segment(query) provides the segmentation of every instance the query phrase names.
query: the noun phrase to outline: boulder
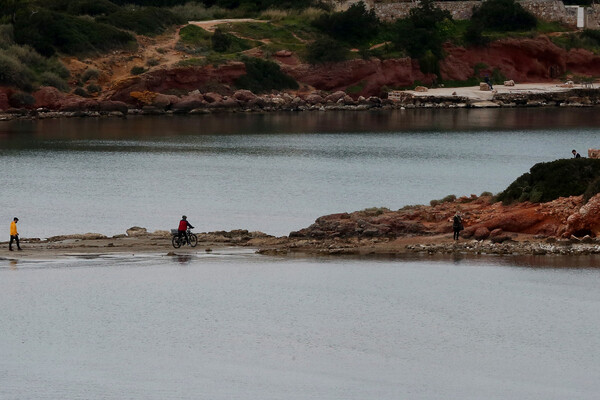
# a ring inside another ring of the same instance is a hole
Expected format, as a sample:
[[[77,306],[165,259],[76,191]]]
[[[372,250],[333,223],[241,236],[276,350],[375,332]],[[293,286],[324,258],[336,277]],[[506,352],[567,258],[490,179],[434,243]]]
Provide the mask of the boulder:
[[[488,228],[484,227],[480,227],[476,229],[473,236],[476,240],[484,240],[488,238],[490,234],[490,232]]]
[[[423,86],[416,86],[414,90],[417,92],[428,92],[428,88]]]
[[[288,50],[280,50],[275,53],[276,58],[277,57],[280,57],[285,58],[290,57],[292,56],[292,52]]]
[[[223,96],[220,95],[220,94],[212,92],[209,92],[204,94],[204,100],[209,103],[212,103],[219,102],[223,101]]]
[[[126,103],[119,101],[104,100],[97,103],[97,110],[103,112],[114,112],[114,111],[122,113],[125,116],[128,112],[128,106]]]
[[[484,82],[480,82],[480,91],[491,91],[491,89],[490,85]]]
[[[324,100],[327,102],[331,102],[336,103],[341,99],[343,99],[346,95],[346,93],[342,91],[337,91],[333,93],[327,96],[326,96]]]
[[[233,94],[233,98],[243,103],[246,103],[250,101],[255,99],[257,97],[255,94],[248,90],[238,90]]]
[[[67,100],[68,96],[64,93],[53,87],[42,87],[32,94],[35,100],[36,107],[41,107],[50,109],[54,110],[59,109],[64,105]],[[78,99],[83,99],[78,96],[72,96],[73,98]]]
[[[318,104],[323,103],[324,100],[323,99],[320,95],[316,94],[309,94],[305,99],[306,102],[311,105],[315,105]]]
[[[506,80],[508,81],[504,81],[504,86],[515,86],[515,84],[514,80]]]
[[[167,95],[159,93],[155,96],[155,97],[150,104],[151,105],[155,107],[165,109],[179,101],[179,97],[172,95]]]
[[[144,236],[148,234],[147,229],[145,228],[135,226],[130,228],[126,230],[127,235],[131,237]]]
[[[206,106],[208,104],[204,100],[196,99],[187,99],[185,100],[181,100],[173,105],[172,108],[173,111],[179,113],[183,113]]]

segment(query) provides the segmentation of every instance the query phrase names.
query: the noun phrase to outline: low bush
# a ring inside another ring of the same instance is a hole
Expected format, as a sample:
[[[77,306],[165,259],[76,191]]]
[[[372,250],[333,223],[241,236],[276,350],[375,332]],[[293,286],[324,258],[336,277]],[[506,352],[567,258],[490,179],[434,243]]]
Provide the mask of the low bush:
[[[282,72],[279,66],[274,62],[256,58],[245,58],[244,61],[246,68],[246,74],[237,79],[235,83],[236,87],[249,90],[255,93],[262,93],[274,90],[295,89],[299,87],[297,82],[290,76]]]
[[[46,72],[41,73],[40,78],[40,83],[45,86],[51,86],[56,88],[64,92],[69,92],[69,86],[67,82],[62,78],[55,73],[46,71]]]
[[[334,62],[340,62],[346,60],[349,55],[349,49],[339,42],[328,37],[322,37],[307,45],[305,57],[308,62],[312,64],[316,64]]]
[[[9,98],[9,102],[11,106],[17,108],[31,106],[35,104],[35,99],[31,94],[20,91],[18,91],[11,94]]]
[[[190,21],[197,21],[217,19],[223,18],[227,16],[228,11],[220,7],[215,6],[207,7],[200,3],[187,2],[188,3],[171,7],[170,11],[180,19]]]
[[[10,24],[3,24],[1,25],[0,26],[0,48],[6,48],[14,44],[13,26]]]
[[[594,182],[600,178],[600,160],[584,158],[576,159],[563,159],[550,162],[536,164],[526,173],[518,178],[502,192],[498,196],[498,200],[506,204],[518,201],[547,202],[562,197],[581,195],[587,192],[592,193],[595,189]]]
[[[11,86],[15,86],[21,89],[28,91],[32,91],[34,77],[32,72],[30,69],[14,56],[4,51],[0,51],[0,84]]]
[[[73,92],[73,94],[83,97],[87,98],[91,96],[89,94],[84,88],[80,87],[77,87]]]
[[[91,94],[97,94],[101,92],[101,88],[99,85],[93,84],[91,84],[86,87],[86,91]]]
[[[46,56],[52,55],[57,51],[67,54],[75,54],[88,53],[101,50],[108,50],[128,46],[136,41],[133,36],[112,26],[47,10],[41,9],[33,15],[29,12],[18,14],[14,28],[14,38],[17,43],[30,45],[39,53]]]
[[[90,80],[96,79],[98,78],[100,74],[98,70],[93,68],[88,68],[81,74],[80,79],[81,83],[86,83]]]
[[[184,20],[167,10],[153,7],[145,8],[130,8],[122,9],[114,13],[95,19],[99,22],[106,23],[122,29],[130,30],[142,35],[154,35],[162,33],[167,28],[174,25],[184,23]]]
[[[223,32],[220,28],[217,28],[211,38],[211,46],[214,51],[221,53],[227,52],[233,42],[232,36]]]
[[[130,73],[133,75],[139,75],[147,71],[146,70],[143,66],[135,66],[131,68]]]
[[[160,63],[161,62],[157,59],[155,58],[151,58],[146,61],[146,65],[150,67],[158,66]]]

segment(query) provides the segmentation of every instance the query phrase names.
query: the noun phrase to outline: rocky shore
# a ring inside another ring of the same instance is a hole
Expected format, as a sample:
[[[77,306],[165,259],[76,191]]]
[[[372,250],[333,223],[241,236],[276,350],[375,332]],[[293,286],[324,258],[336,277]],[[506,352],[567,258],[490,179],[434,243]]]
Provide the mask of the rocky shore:
[[[145,228],[132,227],[124,234],[109,237],[96,233],[56,236],[45,239],[22,239],[24,252],[9,252],[6,241],[1,244],[0,259],[43,259],[69,256],[76,254],[161,253],[172,255],[200,252],[209,252],[216,248],[241,247],[252,249],[258,254],[274,256],[406,256],[412,254],[432,255],[459,254],[509,256],[526,255],[549,255],[572,256],[600,254],[600,193],[584,203],[582,196],[562,198],[546,203],[525,202],[506,206],[487,195],[444,199],[429,205],[408,206],[395,212],[381,207],[350,213],[333,214],[318,218],[313,225],[282,237],[276,237],[260,232],[250,232],[246,230],[222,231],[197,234],[200,242],[196,248],[186,247],[172,249],[169,231],[148,232]],[[452,239],[451,218],[457,210],[463,215],[465,227],[458,242]]]
[[[159,115],[229,113],[297,112],[306,111],[358,111],[426,108],[481,108],[504,107],[588,107],[600,105],[600,89],[578,87],[572,88],[561,88],[555,85],[539,84],[546,89],[512,88],[499,89],[494,92],[477,92],[478,88],[434,89],[427,92],[403,91],[392,99],[374,96],[366,97],[360,96],[354,97],[342,91],[331,93],[319,91],[304,93],[281,93],[262,95],[257,95],[247,90],[240,90],[224,95],[212,92],[202,93],[196,90],[183,96],[167,95],[148,91],[140,92],[129,92],[127,102],[113,99],[124,97],[115,95],[97,99],[84,98],[74,95],[68,95],[50,87],[45,87],[34,93],[36,108],[6,108],[0,112],[0,120],[87,117],[125,117],[129,115]]]

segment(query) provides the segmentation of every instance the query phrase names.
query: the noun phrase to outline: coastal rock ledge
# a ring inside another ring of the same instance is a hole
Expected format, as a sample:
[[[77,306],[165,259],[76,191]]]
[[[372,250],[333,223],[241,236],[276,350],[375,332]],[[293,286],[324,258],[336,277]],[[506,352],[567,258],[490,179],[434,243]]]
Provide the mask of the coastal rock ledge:
[[[383,208],[373,208],[355,212],[334,214],[320,217],[309,227],[290,233],[288,240],[278,246],[262,248],[261,252],[267,254],[273,253],[302,252],[322,254],[372,254],[424,253],[525,254],[600,254],[600,207],[600,194],[594,196],[586,203],[582,196],[562,197],[546,203],[523,202],[511,205],[505,205],[494,201],[491,195],[471,195],[445,201],[429,206],[422,205],[408,206],[396,211]],[[457,211],[462,214],[465,227],[458,242],[452,240],[452,217]]]

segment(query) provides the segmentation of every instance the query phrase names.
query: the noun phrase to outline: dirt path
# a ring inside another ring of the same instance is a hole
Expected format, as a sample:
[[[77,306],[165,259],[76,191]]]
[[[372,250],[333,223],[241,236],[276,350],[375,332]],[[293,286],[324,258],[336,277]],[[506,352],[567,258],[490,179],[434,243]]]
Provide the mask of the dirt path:
[[[189,21],[188,24],[197,26],[211,32],[215,32],[214,31],[218,25],[229,23],[241,23],[248,22],[261,23],[265,23],[270,22],[266,20],[262,20],[252,19],[247,18],[245,19],[223,19],[203,21]]]

